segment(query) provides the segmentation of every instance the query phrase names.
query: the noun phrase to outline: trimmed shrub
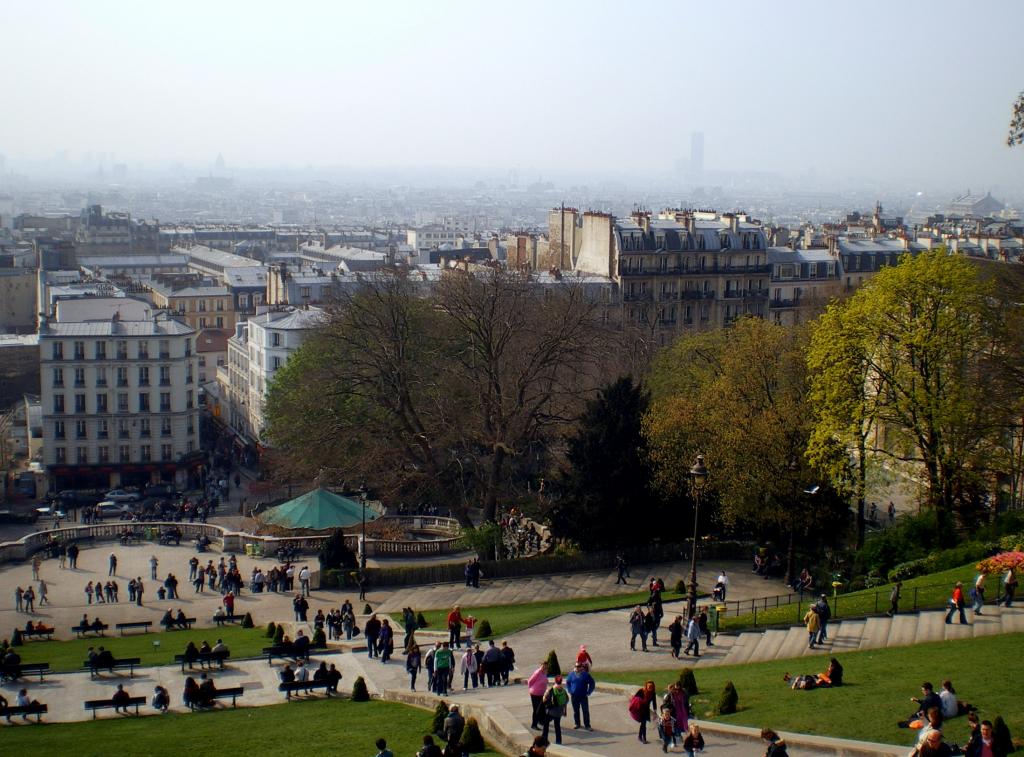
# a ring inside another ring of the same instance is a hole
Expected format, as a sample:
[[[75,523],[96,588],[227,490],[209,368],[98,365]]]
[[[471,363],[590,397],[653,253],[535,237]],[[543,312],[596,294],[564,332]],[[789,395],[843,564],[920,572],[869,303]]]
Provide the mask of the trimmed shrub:
[[[312,645],[326,645],[326,636],[324,630],[321,628],[316,628],[312,636]]]
[[[21,630],[16,628],[13,633],[11,640],[11,646],[23,646],[23,638]]]
[[[284,634],[284,629],[283,625],[277,625],[273,639],[275,645],[279,645],[283,642]]]
[[[418,612],[416,616],[417,628],[425,628],[428,626],[428,622],[422,612]]]
[[[474,629],[474,638],[487,638],[493,635],[491,627],[488,620],[482,618],[476,625]]]
[[[1001,537],[999,541],[999,547],[1004,551],[1024,551],[1024,533],[1018,533]]]
[[[430,733],[439,735],[443,732],[444,722],[449,710],[448,705],[441,699],[435,707],[431,722]]]
[[[368,615],[372,614],[373,612],[372,608],[367,602],[364,606],[363,610],[363,614]]]
[[[241,627],[247,629],[254,628],[254,622],[251,613],[247,612],[243,618],[241,622]]]
[[[276,625],[274,622],[270,622],[267,627],[266,634],[267,637],[273,639],[276,633]]]
[[[352,701],[359,702],[365,702],[370,700],[369,692],[365,681],[363,677],[359,676],[355,680],[352,691]]]
[[[687,582],[683,579],[678,579],[674,586],[674,593],[682,595],[686,595],[688,591]]]
[[[681,687],[691,698],[697,695],[699,691],[693,670],[689,667],[681,669],[678,682]]]
[[[548,675],[551,676],[561,675],[562,672],[556,652],[552,649],[550,650],[546,659],[548,666]]]
[[[471,753],[477,753],[482,752],[486,749],[477,719],[474,717],[469,717],[466,721],[459,743],[464,752]]]
[[[729,714],[737,712],[738,698],[738,694],[731,680],[726,682],[724,689],[721,696],[716,710],[717,714]]]

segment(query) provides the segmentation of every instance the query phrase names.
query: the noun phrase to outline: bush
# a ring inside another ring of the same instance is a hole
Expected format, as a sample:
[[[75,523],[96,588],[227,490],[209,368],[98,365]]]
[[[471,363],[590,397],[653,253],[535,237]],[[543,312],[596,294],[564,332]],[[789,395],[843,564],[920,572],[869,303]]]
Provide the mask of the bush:
[[[582,554],[582,550],[580,546],[577,542],[567,539],[560,539],[552,552],[553,556],[566,557],[574,557]]]
[[[729,714],[737,712],[738,698],[738,694],[731,680],[726,682],[723,692],[720,698],[716,712],[719,714]]]
[[[254,622],[251,613],[247,612],[243,618],[241,622],[241,627],[247,629],[254,628]]]
[[[370,700],[369,692],[365,681],[363,677],[359,675],[356,679],[353,686],[351,698],[353,702],[365,702]]]
[[[493,559],[496,553],[496,549],[501,545],[502,537],[500,524],[490,521],[477,528],[469,526],[464,529],[461,538],[462,542],[466,549],[476,552],[481,559]]]
[[[478,622],[474,630],[474,638],[478,639],[491,637],[494,634],[488,620],[483,619]]]
[[[422,612],[418,612],[416,617],[417,627],[420,628],[425,628],[428,626],[428,622]]]
[[[276,636],[276,625],[274,622],[270,622],[267,627],[266,636],[272,639]]]
[[[284,634],[284,629],[283,625],[277,625],[273,639],[274,645],[279,645],[283,642]]]
[[[548,654],[546,661],[548,665],[548,675],[551,676],[561,675],[562,673],[557,655],[555,650],[550,650]]]
[[[681,595],[686,595],[688,591],[688,587],[686,581],[683,579],[678,579],[674,586],[674,593]]]
[[[316,628],[312,636],[312,645],[326,645],[326,636],[324,630],[321,628]]]
[[[482,752],[486,749],[477,719],[474,717],[469,717],[466,721],[459,743],[463,751],[467,753],[477,753]]]
[[[678,678],[678,682],[681,687],[691,698],[697,695],[699,692],[696,680],[692,669],[688,667],[682,669]]]
[[[993,724],[993,751],[997,753],[1001,752],[1009,754],[1014,752],[1014,747],[1010,731],[1002,716],[1000,715],[995,717]]]
[[[975,562],[992,554],[998,547],[996,543],[976,541],[968,541],[956,547],[939,551],[931,555],[902,563],[897,565],[889,571],[888,576],[890,583],[957,567],[966,563]]]
[[[373,612],[372,608],[371,607],[367,602],[364,606],[363,610],[363,614],[368,615],[372,614]]]
[[[448,705],[441,699],[435,707],[431,722],[430,733],[435,734],[441,734],[443,731],[444,721],[449,711]]]
[[[355,554],[345,546],[344,532],[340,529],[334,529],[330,537],[322,546],[318,554],[321,570],[330,569],[337,569],[356,566],[357,562]]]
[[[11,640],[11,646],[23,646],[23,638],[21,630],[16,628],[13,633]]]
[[[1018,533],[1005,536],[999,539],[999,546],[1002,551],[1024,551],[1024,533]]]

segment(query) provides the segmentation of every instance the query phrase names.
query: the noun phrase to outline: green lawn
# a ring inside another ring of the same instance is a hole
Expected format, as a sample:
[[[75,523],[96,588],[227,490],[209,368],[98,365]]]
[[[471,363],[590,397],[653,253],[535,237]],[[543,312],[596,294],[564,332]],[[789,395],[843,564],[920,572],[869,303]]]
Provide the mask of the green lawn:
[[[695,674],[701,693],[694,699],[697,716],[745,726],[763,727],[909,746],[916,739],[913,732],[895,727],[896,721],[907,717],[913,710],[912,696],[920,696],[919,687],[925,679],[939,688],[943,679],[951,678],[961,698],[979,707],[981,717],[990,719],[1002,715],[1016,738],[1024,732],[1024,702],[1017,687],[1024,668],[1021,655],[1024,634],[1002,635],[844,654],[838,657],[844,668],[844,686],[831,689],[792,690],[783,681],[783,674],[813,674],[823,672],[829,658],[823,656],[698,669]],[[598,674],[599,680],[639,686],[646,679],[655,680],[661,692],[679,674],[660,670]],[[731,715],[714,717],[712,712],[727,680],[733,681],[739,695],[739,711]],[[948,740],[966,743],[967,721],[962,717],[951,720],[947,726]]]
[[[605,610],[644,604],[649,596],[647,591],[633,593],[564,600],[556,600],[515,605],[461,606],[462,615],[471,615],[479,620],[486,619],[491,625],[493,637],[505,636],[566,613]],[[428,623],[427,630],[446,630],[446,618],[451,608],[423,610],[423,614]],[[664,594],[665,602],[679,597],[667,590]],[[401,626],[401,616],[397,615],[394,620]]]
[[[428,732],[432,714],[427,711],[397,704],[377,701],[358,703],[347,700],[321,700],[264,707],[230,709],[204,713],[178,713],[141,718],[128,717],[64,724],[25,725],[3,728],[3,751],[9,755],[46,752],[84,757],[95,755],[130,754],[176,757],[191,754],[271,754],[277,757],[304,756],[322,751],[355,757],[376,755],[375,740],[384,736],[395,755],[409,756],[422,746],[422,736]],[[498,755],[490,750],[483,755]]]
[[[234,658],[258,656],[263,648],[271,642],[265,635],[265,628],[243,629],[234,624],[221,627],[144,634],[136,633],[121,637],[108,631],[106,636],[62,641],[28,641],[17,649],[24,662],[49,662],[53,671],[75,671],[81,668],[88,655],[88,648],[104,646],[112,652],[116,658],[140,657],[144,666],[153,666],[173,663],[174,655],[183,653],[188,641],[195,641],[197,648],[204,639],[212,645],[222,638]],[[159,647],[153,647],[156,641],[160,641]]]
[[[948,600],[955,582],[963,581],[967,587],[972,585],[977,572],[974,563],[904,581],[900,606],[902,610],[913,610],[915,598],[918,608],[942,608]],[[838,595],[838,602],[833,601],[829,593],[834,618],[855,617],[882,613],[888,609],[891,584]],[[756,625],[791,625],[799,622],[814,598],[809,596],[802,604],[793,603],[788,605],[756,610]],[[754,613],[746,613],[742,615],[720,619],[720,630],[734,631],[754,627]],[[997,589],[997,583],[990,579],[987,594],[990,603]]]

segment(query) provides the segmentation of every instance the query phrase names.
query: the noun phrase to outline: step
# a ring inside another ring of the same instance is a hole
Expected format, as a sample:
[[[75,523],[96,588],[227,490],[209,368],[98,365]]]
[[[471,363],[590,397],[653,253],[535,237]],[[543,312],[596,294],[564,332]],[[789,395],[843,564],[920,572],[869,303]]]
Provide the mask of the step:
[[[1002,632],[1007,633],[1024,632],[1024,607],[1016,605],[1009,608],[1001,607],[1001,618]]]
[[[882,617],[871,617],[866,619],[864,631],[861,644],[861,649],[867,649],[882,648],[886,646],[892,619],[883,615]]]
[[[941,611],[922,611],[919,616],[917,635],[917,641],[922,642],[938,641],[945,638],[944,615]]]
[[[774,659],[784,659],[802,656],[809,646],[808,641],[809,635],[805,628],[800,626],[794,626],[789,629],[780,645]]]
[[[760,643],[762,634],[754,632],[745,632],[736,637],[723,662],[725,664],[741,664],[747,662],[757,645]]]
[[[976,613],[968,613],[974,627],[973,636],[982,636],[998,634],[1003,632],[1002,622],[1000,609],[992,605],[984,607],[980,616]]]
[[[894,647],[909,646],[913,644],[917,641],[917,631],[919,620],[918,614],[914,613],[901,614],[890,619],[890,630],[886,642],[886,647]]]
[[[859,648],[862,640],[865,627],[865,621],[849,621],[843,621],[835,625],[832,641],[832,651],[836,653],[843,651],[851,651]]]
[[[966,625],[960,624],[958,614],[954,614],[951,623],[945,624],[944,619],[944,638],[947,640],[954,640],[974,637],[974,630],[972,625]]]
[[[757,662],[775,659],[779,648],[788,633],[788,629],[783,630],[773,629],[766,630],[759,643],[749,659],[750,662]]]

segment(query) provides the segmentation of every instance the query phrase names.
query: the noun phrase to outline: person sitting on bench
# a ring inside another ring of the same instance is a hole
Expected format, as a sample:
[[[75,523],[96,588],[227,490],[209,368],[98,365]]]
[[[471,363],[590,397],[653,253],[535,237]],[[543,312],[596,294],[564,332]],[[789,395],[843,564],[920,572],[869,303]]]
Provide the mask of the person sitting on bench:
[[[295,682],[295,673],[291,667],[290,664],[286,664],[284,668],[281,670],[279,675],[282,683],[290,683]]]
[[[183,692],[183,703],[190,708],[199,706],[199,686],[193,677],[189,676],[185,682]]]
[[[304,658],[308,659],[309,654],[310,642],[309,637],[305,636],[303,631],[299,630],[296,638],[291,646],[293,655],[297,658]]]
[[[97,670],[100,669],[106,669],[112,671],[115,663],[115,659],[112,653],[101,646],[97,652],[95,657],[93,660],[93,668]]]
[[[4,656],[2,661],[2,665],[0,678],[8,679],[13,681],[21,676],[21,668],[20,670],[21,657],[11,647]]]
[[[218,639],[216,644],[213,647],[211,651],[216,654],[226,656],[230,655],[229,649],[222,639]]]
[[[28,698],[27,689],[22,688],[18,693],[16,700],[16,706],[21,707],[25,707],[33,709],[38,708],[41,704],[36,700],[32,700]],[[23,719],[27,721],[30,713],[26,712],[22,714]]]
[[[204,672],[201,676],[198,692],[198,700],[201,707],[213,707],[215,704],[216,687],[212,679],[208,677]]]
[[[124,689],[123,684],[117,684],[117,689],[111,698],[111,701],[114,705],[115,712],[123,712],[124,714],[128,714],[128,706],[130,698],[130,694]]]
[[[170,702],[169,692],[163,686],[157,685],[154,690],[154,695],[152,701],[153,708],[163,713],[167,712],[169,708]]]
[[[169,630],[174,623],[174,618],[171,610],[169,608],[163,616],[160,622],[160,624]]]
[[[45,626],[41,621],[34,624],[30,619],[26,624],[25,631],[30,634],[34,633],[41,634],[53,633],[54,628]]]
[[[184,651],[185,662],[187,662],[190,669],[192,669],[192,665],[199,659],[199,650],[195,645],[193,641],[189,641]]]
[[[104,625],[98,615],[93,621],[91,626],[93,631],[98,632],[103,630]]]
[[[175,618],[174,623],[176,626],[182,629],[187,629],[189,625],[186,616],[183,611],[179,609]]]

